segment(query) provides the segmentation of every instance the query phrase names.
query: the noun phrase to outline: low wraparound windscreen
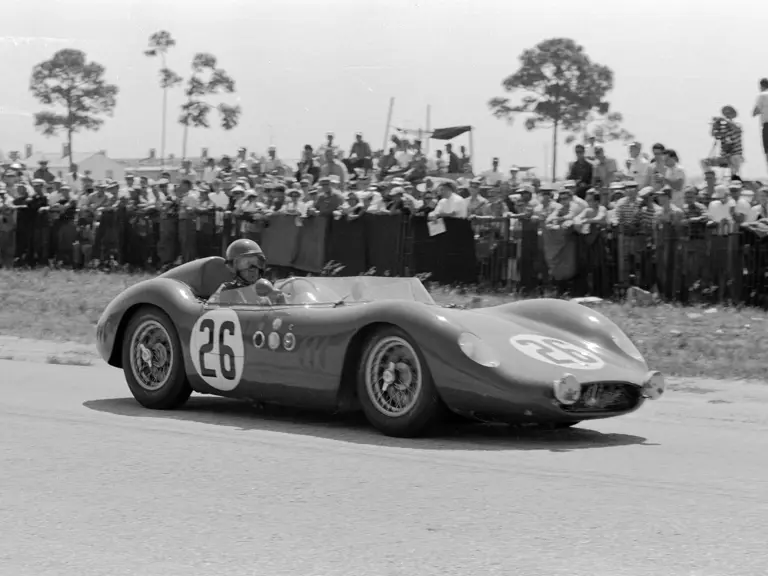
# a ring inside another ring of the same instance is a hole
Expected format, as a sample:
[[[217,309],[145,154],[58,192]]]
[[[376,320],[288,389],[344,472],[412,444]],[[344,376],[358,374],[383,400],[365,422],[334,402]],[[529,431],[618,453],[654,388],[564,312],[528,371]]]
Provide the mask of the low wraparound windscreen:
[[[284,292],[288,304],[305,304],[337,302],[343,299],[345,303],[391,300],[403,300],[434,304],[432,297],[420,281],[415,278],[396,278],[365,276],[355,277],[319,277],[291,278],[276,282],[274,286]]]
[[[346,303],[393,300],[401,300],[434,304],[434,300],[418,278],[396,278],[365,276],[357,277],[295,277],[275,282],[275,288],[283,292],[288,305],[326,304],[342,301]],[[253,287],[238,289],[236,294],[223,299],[211,298],[210,303],[232,303],[259,305],[268,305],[265,300],[257,296]]]

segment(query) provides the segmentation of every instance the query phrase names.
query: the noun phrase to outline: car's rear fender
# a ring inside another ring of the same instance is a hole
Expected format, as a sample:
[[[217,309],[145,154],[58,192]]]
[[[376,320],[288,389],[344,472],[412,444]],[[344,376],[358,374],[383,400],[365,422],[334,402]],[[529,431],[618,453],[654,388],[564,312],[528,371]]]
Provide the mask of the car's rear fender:
[[[122,346],[126,328],[132,316],[143,306],[153,306],[165,312],[174,324],[182,343],[188,342],[192,327],[203,310],[203,302],[196,298],[188,286],[181,282],[166,278],[154,278],[137,284],[125,290],[109,304],[102,314],[97,325],[97,348],[102,358],[110,365],[118,368],[122,368]],[[183,343],[185,363],[188,358],[187,346]]]

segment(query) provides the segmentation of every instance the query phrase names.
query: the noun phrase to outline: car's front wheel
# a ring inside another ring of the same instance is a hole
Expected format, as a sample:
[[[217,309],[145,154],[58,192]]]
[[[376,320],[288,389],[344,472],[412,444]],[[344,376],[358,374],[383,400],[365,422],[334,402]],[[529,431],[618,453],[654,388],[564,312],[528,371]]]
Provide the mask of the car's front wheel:
[[[122,351],[122,364],[127,383],[135,399],[145,408],[165,410],[178,408],[186,402],[191,394],[192,390],[185,373],[180,341],[174,325],[165,313],[154,307],[146,307],[137,311],[129,322],[125,332]]]
[[[378,329],[367,342],[364,348],[359,367],[357,383],[357,394],[362,408],[370,423],[386,435],[398,437],[414,437],[422,435],[435,425],[443,411],[442,403],[423,355],[407,333],[393,326]]]

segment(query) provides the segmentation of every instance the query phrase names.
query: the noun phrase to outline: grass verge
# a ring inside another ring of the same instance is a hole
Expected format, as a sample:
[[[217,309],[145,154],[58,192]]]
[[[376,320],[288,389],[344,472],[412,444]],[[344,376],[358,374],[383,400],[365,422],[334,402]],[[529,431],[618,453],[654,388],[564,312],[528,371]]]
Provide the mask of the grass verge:
[[[616,322],[635,343],[654,369],[676,376],[719,378],[738,378],[768,381],[765,366],[765,352],[768,348],[768,313],[762,310],[719,307],[711,308],[698,308],[661,304],[649,307],[637,307],[627,304],[602,302],[591,306]],[[64,271],[43,269],[31,271],[14,271],[0,270],[0,336],[93,344],[95,324],[106,305],[125,288],[150,276],[142,274],[135,275]],[[514,296],[502,294],[484,294],[439,288],[433,290],[433,297],[440,303],[453,303],[470,307],[491,306],[514,300]]]

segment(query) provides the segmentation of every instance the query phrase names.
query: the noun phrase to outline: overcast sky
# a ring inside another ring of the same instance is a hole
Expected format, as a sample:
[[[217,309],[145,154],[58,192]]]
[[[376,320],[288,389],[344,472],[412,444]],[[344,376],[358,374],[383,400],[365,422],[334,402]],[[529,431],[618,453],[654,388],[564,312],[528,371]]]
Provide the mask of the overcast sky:
[[[745,129],[746,175],[766,176],[756,120],[751,117],[759,77],[768,76],[765,36],[766,4],[736,0],[720,3],[685,0],[643,0],[639,2],[551,0],[528,2],[505,0],[219,0],[215,2],[195,0],[3,0],[5,17],[0,21],[0,149],[7,152],[31,143],[37,151],[59,151],[61,138],[44,138],[33,129],[32,113],[41,109],[28,90],[31,68],[63,47],[77,48],[106,67],[108,78],[120,87],[116,111],[99,132],[76,135],[75,151],[106,149],[111,157],[141,157],[160,145],[161,92],[157,85],[158,62],[142,55],[150,33],[168,29],[179,43],[169,56],[169,66],[186,75],[194,52],[211,52],[235,79],[243,115],[239,127],[228,133],[217,127],[190,132],[189,155],[197,155],[204,145],[217,155],[244,146],[261,154],[272,141],[282,157],[297,158],[303,144],[320,145],[326,131],[334,131],[345,148],[359,129],[375,149],[382,146],[389,99],[395,97],[393,125],[425,128],[427,105],[431,105],[432,128],[468,123],[474,126],[475,165],[484,168],[493,156],[501,157],[502,166],[531,164],[541,168],[552,137],[549,131],[526,132],[521,122],[511,126],[490,116],[487,99],[502,94],[500,80],[517,69],[519,52],[547,38],[566,36],[582,44],[592,59],[614,69],[616,90],[609,97],[614,109],[625,113],[625,125],[649,148],[656,140],[676,149],[691,173],[712,147],[708,122],[726,103],[735,106]],[[181,154],[182,128],[175,122],[182,97],[180,89],[169,97],[168,153]],[[573,155],[569,147],[560,146],[560,167]],[[619,145],[611,147],[612,154],[623,160],[626,151]]]

